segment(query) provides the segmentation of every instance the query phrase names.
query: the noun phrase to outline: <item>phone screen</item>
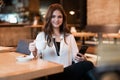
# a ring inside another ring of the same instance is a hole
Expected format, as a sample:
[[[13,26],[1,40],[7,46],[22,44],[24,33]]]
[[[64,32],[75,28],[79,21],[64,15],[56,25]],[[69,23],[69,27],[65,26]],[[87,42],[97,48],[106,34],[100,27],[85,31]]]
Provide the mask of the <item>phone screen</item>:
[[[82,45],[79,51],[79,53],[83,54],[83,56],[86,52],[88,48],[88,46],[86,45]]]

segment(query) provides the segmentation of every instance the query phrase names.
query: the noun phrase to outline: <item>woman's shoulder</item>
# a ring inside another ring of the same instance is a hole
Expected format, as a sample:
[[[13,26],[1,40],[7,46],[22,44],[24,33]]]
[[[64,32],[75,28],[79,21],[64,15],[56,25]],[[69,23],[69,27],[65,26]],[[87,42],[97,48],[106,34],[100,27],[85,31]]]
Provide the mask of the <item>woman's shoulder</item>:
[[[73,34],[69,33],[67,34],[66,35],[66,39],[69,39],[70,40],[74,38]]]
[[[41,36],[45,34],[42,30],[41,32],[38,33],[38,35],[42,35]]]
[[[39,32],[36,38],[43,38],[45,35],[46,34],[42,31],[40,32]]]
[[[67,33],[66,36],[69,37],[74,37],[72,33]]]

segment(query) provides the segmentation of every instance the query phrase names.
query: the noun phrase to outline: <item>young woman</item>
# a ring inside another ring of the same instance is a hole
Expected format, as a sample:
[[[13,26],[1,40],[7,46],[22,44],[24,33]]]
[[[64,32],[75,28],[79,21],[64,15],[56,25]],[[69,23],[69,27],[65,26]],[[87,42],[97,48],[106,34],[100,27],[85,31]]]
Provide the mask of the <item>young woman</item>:
[[[37,52],[38,54],[42,54],[42,59],[49,60],[47,61],[52,61],[63,65],[64,67],[64,72],[57,74],[49,76],[49,78],[47,79],[54,80],[81,80],[81,78],[83,78],[89,70],[93,69],[94,66],[93,65],[91,62],[87,61],[86,60],[85,56],[79,53],[79,55],[82,57],[77,56],[78,52],[78,48],[74,37],[70,32],[66,25],[67,24],[66,15],[64,11],[62,6],[59,4],[53,4],[49,6],[45,19],[45,24],[42,32],[41,32],[37,35],[36,40],[32,43],[30,43],[29,50],[34,53],[36,46]],[[74,60],[74,64],[72,63]]]

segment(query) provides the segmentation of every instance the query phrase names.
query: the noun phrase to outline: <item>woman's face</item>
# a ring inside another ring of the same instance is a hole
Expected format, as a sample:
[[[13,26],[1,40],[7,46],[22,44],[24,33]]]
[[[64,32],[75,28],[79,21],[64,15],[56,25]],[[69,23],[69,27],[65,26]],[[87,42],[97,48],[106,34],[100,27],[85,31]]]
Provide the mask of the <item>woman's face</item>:
[[[63,21],[63,16],[61,12],[59,10],[55,10],[52,15],[51,23],[54,28],[58,28],[62,25]]]

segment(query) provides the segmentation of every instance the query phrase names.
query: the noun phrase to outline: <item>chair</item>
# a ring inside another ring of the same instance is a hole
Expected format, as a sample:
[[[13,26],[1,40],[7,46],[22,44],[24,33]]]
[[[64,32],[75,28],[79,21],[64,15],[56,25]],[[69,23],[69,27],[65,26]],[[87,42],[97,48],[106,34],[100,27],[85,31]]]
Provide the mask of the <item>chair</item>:
[[[33,41],[33,40],[26,39],[24,40],[19,40],[18,44],[17,45],[16,52],[17,52],[29,55],[30,54],[29,47],[29,43]]]

